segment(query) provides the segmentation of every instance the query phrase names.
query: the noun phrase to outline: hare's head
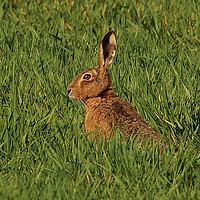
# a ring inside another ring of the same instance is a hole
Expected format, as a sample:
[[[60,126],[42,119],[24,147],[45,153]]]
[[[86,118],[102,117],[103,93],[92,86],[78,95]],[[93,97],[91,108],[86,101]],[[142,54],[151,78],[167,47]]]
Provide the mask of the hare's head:
[[[109,66],[114,58],[117,47],[115,34],[112,30],[105,35],[101,41],[100,46],[98,60],[98,65],[97,67],[88,69],[77,75],[74,79],[70,84],[67,89],[69,96],[74,99],[86,100],[89,98],[100,96],[106,89],[110,87]]]

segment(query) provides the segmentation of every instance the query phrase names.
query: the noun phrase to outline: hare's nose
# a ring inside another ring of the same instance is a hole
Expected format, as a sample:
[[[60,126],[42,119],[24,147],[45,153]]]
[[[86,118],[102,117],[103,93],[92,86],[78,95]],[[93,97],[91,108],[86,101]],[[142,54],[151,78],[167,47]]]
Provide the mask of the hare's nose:
[[[72,89],[67,89],[68,94],[70,94],[71,90]]]

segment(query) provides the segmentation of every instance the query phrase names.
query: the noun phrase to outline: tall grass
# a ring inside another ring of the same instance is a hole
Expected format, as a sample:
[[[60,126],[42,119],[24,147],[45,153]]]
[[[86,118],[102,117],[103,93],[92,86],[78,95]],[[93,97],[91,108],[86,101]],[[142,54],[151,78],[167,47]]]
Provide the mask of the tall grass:
[[[166,1],[162,0],[148,1],[106,1],[102,2],[94,1],[28,1],[18,0],[14,1],[3,0],[0,4],[0,149],[0,199],[199,199],[200,193],[200,145],[199,116],[200,94],[199,88],[200,72],[200,58],[199,47],[200,43],[199,6],[198,0],[186,1],[178,0]],[[163,155],[159,154],[155,148],[148,145],[141,147],[132,139],[118,139],[124,134],[119,132],[109,141],[99,141],[87,140],[83,125],[84,117],[84,110],[81,103],[69,100],[66,92],[66,88],[76,74],[87,67],[96,66],[97,60],[98,45],[101,37],[110,29],[116,30],[118,45],[116,58],[111,67],[112,80],[117,94],[131,102],[146,120],[168,140],[170,147]]]

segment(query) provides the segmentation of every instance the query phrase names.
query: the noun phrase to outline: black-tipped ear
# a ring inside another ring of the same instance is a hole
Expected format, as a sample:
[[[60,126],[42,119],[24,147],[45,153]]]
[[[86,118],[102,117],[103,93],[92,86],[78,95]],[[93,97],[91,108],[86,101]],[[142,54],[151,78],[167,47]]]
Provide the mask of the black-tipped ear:
[[[100,68],[103,67],[108,68],[112,61],[115,55],[115,54],[117,47],[116,36],[114,31],[109,31],[111,32],[106,33],[102,39],[100,45],[98,61],[98,64]]]

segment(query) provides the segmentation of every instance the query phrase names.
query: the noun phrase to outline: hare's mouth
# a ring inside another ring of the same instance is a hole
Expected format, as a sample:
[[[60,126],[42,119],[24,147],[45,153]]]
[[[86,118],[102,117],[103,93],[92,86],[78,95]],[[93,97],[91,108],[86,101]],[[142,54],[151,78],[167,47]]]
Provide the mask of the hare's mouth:
[[[68,94],[69,98],[75,99],[73,95],[72,94],[72,89],[67,89]]]
[[[68,95],[69,97],[70,98],[74,100],[78,100],[80,99],[70,94]]]
[[[68,93],[69,98],[76,100],[77,99],[72,93]]]
[[[74,100],[79,100],[81,98],[79,98],[75,95],[72,93],[72,90],[68,90],[68,94],[69,98],[73,99]]]
[[[70,94],[68,94],[69,98],[74,99],[72,95]]]

